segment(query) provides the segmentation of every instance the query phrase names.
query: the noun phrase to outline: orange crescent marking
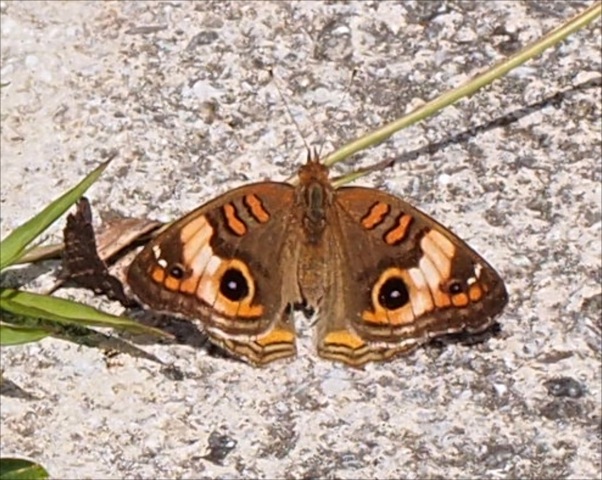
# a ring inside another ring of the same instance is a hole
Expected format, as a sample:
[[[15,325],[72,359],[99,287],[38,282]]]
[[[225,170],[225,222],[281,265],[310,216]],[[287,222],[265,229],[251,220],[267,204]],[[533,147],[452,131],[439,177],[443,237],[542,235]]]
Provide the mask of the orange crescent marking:
[[[183,293],[190,294],[194,294],[198,286],[200,279],[200,278],[193,275],[186,279],[181,282],[180,287],[180,291]]]
[[[483,294],[483,290],[481,288],[478,284],[474,284],[470,287],[468,295],[471,301],[475,302],[482,298]]]
[[[237,214],[235,207],[231,204],[227,204],[223,206],[224,214],[226,218],[227,225],[236,235],[241,236],[245,235],[247,231],[246,225],[241,221]]]
[[[399,309],[388,313],[389,321],[388,323],[393,326],[397,326],[409,324],[414,322],[416,318],[412,309],[411,301],[410,303]]]
[[[367,310],[362,312],[362,319],[368,323],[372,323],[383,324],[383,325],[388,324],[388,320],[385,312],[379,310],[375,312]]]
[[[412,323],[415,319],[411,306],[411,303],[397,310],[393,311],[388,311],[380,307],[375,311],[369,311],[367,310],[362,313],[362,319],[368,323],[395,326],[399,326]]]
[[[251,215],[260,223],[264,223],[268,222],[270,218],[269,214],[264,207],[260,199],[254,194],[251,194],[244,197],[244,201],[245,205],[249,208]]]
[[[247,303],[240,303],[238,307],[239,308],[235,308],[235,315],[242,317],[258,317],[262,315],[264,311],[263,307],[259,305],[256,306],[250,305]],[[233,302],[227,301],[233,304],[237,303]]]
[[[434,302],[435,300],[435,305],[440,308],[449,307],[452,303],[450,296],[441,292],[437,289],[433,294]]]
[[[452,302],[455,307],[464,307],[468,305],[469,303],[469,298],[467,294],[465,293],[458,293],[460,294],[453,295],[452,298]]]
[[[169,276],[164,280],[164,285],[167,289],[171,291],[175,291],[179,289],[180,284],[180,280],[175,278],[171,276]]]
[[[294,334],[289,331],[282,329],[274,329],[266,335],[256,340],[256,343],[263,347],[264,346],[273,344],[284,343],[293,344],[295,338]]]
[[[358,336],[351,332],[344,330],[340,330],[338,331],[334,331],[329,333],[325,336],[323,341],[325,345],[332,344],[345,346],[351,349],[358,349],[364,346],[365,342]]]
[[[165,279],[165,271],[162,267],[156,267],[152,269],[151,277],[154,282],[162,284]]]
[[[369,230],[374,228],[380,224],[384,219],[390,210],[390,206],[386,203],[378,202],[372,206],[367,214],[361,220],[361,224],[364,228]]]
[[[398,221],[398,225],[392,229],[387,232],[384,238],[385,242],[389,245],[394,245],[400,243],[405,237],[408,231],[408,228],[413,220],[412,216],[403,214]]]

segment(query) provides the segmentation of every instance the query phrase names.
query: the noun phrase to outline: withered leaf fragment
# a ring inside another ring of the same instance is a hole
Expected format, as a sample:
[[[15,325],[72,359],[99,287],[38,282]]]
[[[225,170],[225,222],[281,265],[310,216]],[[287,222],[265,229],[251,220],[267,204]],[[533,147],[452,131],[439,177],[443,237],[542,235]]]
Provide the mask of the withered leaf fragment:
[[[80,286],[91,290],[98,294],[103,294],[112,300],[118,301],[124,306],[128,308],[137,306],[137,302],[127,297],[121,283],[117,278],[110,274],[106,264],[98,255],[90,207],[88,199],[83,196],[77,204],[77,211],[73,214],[69,214],[64,232],[64,241],[63,264],[67,278]]]

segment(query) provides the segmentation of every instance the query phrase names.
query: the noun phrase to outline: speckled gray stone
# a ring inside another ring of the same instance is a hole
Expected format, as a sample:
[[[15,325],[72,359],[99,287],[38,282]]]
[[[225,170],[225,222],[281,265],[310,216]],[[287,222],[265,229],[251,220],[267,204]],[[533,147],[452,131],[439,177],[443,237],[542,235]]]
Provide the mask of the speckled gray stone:
[[[508,284],[510,303],[501,318],[502,333],[482,344],[429,347],[390,363],[353,370],[317,358],[310,323],[299,316],[299,357],[258,369],[184,345],[145,345],[141,346],[183,372],[180,380],[151,362],[122,355],[107,365],[102,352],[54,340],[2,350],[1,454],[26,456],[44,464],[55,478],[601,478],[601,155],[600,20],[481,92],[340,167],[337,172],[386,159],[400,159],[393,168],[360,181],[405,197],[465,238],[499,270]],[[19,225],[115,150],[119,157],[89,194],[94,209],[171,220],[222,192],[251,180],[287,178],[305,157],[305,145],[267,73],[272,68],[307,142],[329,151],[455,86],[554,27],[591,2],[527,2],[238,2],[1,2],[2,40],[2,88],[1,175],[2,236]],[[19,271],[31,289],[43,289],[57,276],[56,262]],[[59,293],[119,314],[122,307],[73,288]],[[561,378],[573,379],[583,392],[582,396],[553,396],[546,385]],[[52,227],[48,241],[58,240],[62,224]]]

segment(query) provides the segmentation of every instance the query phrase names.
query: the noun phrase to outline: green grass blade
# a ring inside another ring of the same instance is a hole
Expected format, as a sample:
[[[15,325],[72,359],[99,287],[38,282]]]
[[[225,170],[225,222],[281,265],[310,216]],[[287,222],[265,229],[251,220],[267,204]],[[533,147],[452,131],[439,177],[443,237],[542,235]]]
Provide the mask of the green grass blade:
[[[559,27],[553,30],[532,44],[522,49],[514,55],[492,67],[482,74],[463,85],[445,93],[415,110],[409,114],[345,145],[323,159],[323,163],[329,166],[343,160],[360,151],[383,142],[396,132],[435,114],[444,108],[455,103],[464,97],[472,95],[481,88],[500,78],[515,68],[538,55],[548,48],[558,43],[572,33],[588,25],[602,14],[602,3],[598,2]]]
[[[25,326],[26,325],[11,325],[3,323],[0,323],[0,346],[11,346],[34,342],[38,341],[52,334],[48,331],[42,328]]]
[[[49,478],[49,474],[43,467],[36,463],[28,460],[16,458],[10,458],[0,458],[0,480],[41,480]]]
[[[0,309],[16,315],[43,319],[58,322],[64,324],[71,324],[115,328],[141,333],[156,335],[164,337],[171,337],[168,333],[139,323],[124,317],[117,316],[102,312],[92,307],[68,300],[30,292],[26,292],[10,289],[1,289],[0,294]]]
[[[88,188],[97,180],[109,164],[110,160],[103,163],[87,176],[77,185],[54,201],[39,213],[9,234],[0,244],[0,270],[5,268],[16,262],[25,251],[26,247],[42,233],[83,195]]]

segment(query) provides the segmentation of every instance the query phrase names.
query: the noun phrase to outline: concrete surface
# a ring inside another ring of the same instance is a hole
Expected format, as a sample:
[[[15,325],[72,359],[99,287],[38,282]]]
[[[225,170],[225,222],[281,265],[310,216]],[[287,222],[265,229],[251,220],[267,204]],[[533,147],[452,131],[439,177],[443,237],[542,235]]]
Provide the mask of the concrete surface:
[[[484,344],[429,347],[405,358],[357,371],[320,360],[313,350],[310,323],[299,317],[299,358],[259,369],[183,345],[143,345],[146,349],[181,370],[177,378],[154,363],[122,355],[107,363],[103,352],[54,340],[2,350],[1,455],[24,455],[43,464],[58,478],[601,478],[601,151],[601,25],[599,21],[480,93],[346,164],[347,169],[389,158],[406,160],[361,182],[405,197],[463,236],[504,275],[512,299],[500,320],[503,332]],[[272,67],[307,141],[329,150],[394,118],[464,80],[588,6],[591,2],[542,2],[281,3],[1,2],[2,26],[2,92],[1,234],[7,233],[88,172],[113,150],[120,156],[89,195],[95,209],[170,220],[226,190],[252,180],[286,178],[306,156],[302,140],[266,72]],[[56,261],[20,271],[31,289],[43,289],[56,278]],[[60,293],[118,313],[121,307],[72,288]],[[48,241],[57,241],[62,224],[52,228]]]

